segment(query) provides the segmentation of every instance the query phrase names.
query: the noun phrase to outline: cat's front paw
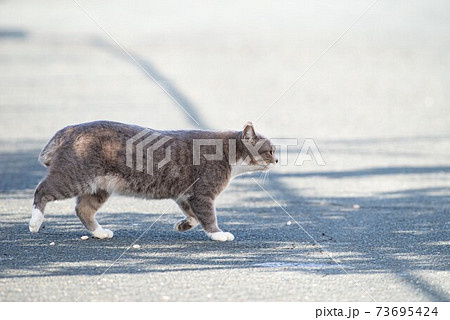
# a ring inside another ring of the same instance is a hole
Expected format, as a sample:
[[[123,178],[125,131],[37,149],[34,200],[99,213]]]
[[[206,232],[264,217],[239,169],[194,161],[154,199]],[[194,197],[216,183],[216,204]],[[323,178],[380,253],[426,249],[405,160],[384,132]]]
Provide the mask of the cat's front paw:
[[[234,239],[234,235],[228,232],[224,232],[220,231],[221,232],[207,233],[207,234],[211,240],[216,241],[233,241]]]
[[[101,227],[98,228],[92,232],[92,235],[96,238],[102,239],[111,238],[113,237],[113,233],[112,231],[108,229],[104,229]]]

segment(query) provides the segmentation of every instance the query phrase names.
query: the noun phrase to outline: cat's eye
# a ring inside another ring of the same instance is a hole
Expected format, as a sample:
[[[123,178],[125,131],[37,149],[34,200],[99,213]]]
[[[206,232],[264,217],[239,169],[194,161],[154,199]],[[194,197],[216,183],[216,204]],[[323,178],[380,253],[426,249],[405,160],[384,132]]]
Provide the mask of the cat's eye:
[[[271,150],[269,151],[270,155],[273,155],[275,153],[273,152],[275,151]]]

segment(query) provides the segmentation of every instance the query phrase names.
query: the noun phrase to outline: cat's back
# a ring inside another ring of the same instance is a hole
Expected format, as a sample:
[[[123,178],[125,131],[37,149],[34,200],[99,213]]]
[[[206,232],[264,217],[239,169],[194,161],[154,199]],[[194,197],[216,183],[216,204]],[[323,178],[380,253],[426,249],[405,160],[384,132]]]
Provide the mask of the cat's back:
[[[60,130],[55,134],[54,138],[64,138],[64,142],[69,142],[89,136],[103,137],[109,139],[119,138],[127,140],[138,140],[142,136],[154,134],[170,137],[172,139],[182,141],[191,141],[195,139],[202,139],[227,138],[235,132],[227,131],[222,132],[218,131],[200,130],[161,130],[135,125],[103,120],[95,121],[72,125],[70,125]]]
[[[119,137],[130,138],[134,136],[140,132],[144,130],[151,131],[158,131],[156,130],[139,126],[112,121],[100,120],[99,121],[95,121],[77,124],[68,126],[62,129],[56,133],[55,137],[59,135],[63,135],[66,142],[75,140],[85,136],[90,136],[105,137],[114,138]]]
[[[58,131],[50,140],[40,153],[39,160],[44,166],[50,166],[55,160],[60,158],[69,159],[83,159],[87,161],[93,161],[95,156],[96,160],[101,156],[110,160],[112,156],[120,154],[125,151],[126,141],[137,135],[144,130],[150,134],[156,130],[145,128],[139,126],[110,121],[94,121],[84,123],[66,126]]]

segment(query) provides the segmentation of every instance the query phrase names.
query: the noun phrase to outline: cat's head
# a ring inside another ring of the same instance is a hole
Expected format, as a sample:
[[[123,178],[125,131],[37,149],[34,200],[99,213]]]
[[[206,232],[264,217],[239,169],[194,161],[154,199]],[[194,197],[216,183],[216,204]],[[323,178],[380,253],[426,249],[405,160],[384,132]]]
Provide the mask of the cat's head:
[[[275,154],[275,147],[270,140],[255,131],[254,125],[251,121],[247,121],[245,124],[243,129],[240,134],[241,146],[237,155],[237,160],[239,164],[249,166],[249,171],[266,171],[279,162]]]

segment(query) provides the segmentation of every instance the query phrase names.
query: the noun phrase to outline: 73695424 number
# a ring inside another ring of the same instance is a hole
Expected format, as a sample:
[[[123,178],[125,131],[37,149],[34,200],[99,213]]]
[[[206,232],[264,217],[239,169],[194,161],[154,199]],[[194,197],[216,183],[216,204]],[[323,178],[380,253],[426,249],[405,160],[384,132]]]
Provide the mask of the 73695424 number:
[[[423,317],[436,316],[438,315],[438,311],[437,307],[432,308],[426,307],[377,307],[377,317],[399,316],[400,317],[423,316]]]

